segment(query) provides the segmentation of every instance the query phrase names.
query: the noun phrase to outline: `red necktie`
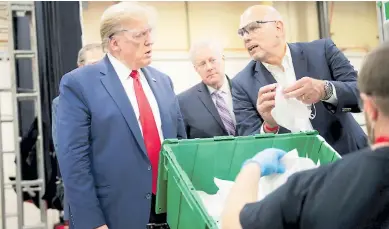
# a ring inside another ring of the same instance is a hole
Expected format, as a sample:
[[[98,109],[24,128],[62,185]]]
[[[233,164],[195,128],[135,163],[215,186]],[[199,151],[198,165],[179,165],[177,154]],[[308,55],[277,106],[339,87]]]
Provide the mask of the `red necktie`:
[[[139,77],[139,71],[133,70],[130,75],[134,79],[133,83],[139,109],[141,128],[142,126],[143,137],[147,153],[148,153],[150,162],[152,167],[152,191],[155,195],[156,193],[158,173],[159,154],[161,147],[161,143],[159,134],[158,130],[151,107],[142,87]]]

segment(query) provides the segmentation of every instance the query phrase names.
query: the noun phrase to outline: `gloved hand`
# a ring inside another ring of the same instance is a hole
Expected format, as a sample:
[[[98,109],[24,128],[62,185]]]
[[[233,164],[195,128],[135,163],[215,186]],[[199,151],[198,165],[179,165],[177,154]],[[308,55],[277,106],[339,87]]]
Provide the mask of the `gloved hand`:
[[[273,148],[269,148],[262,151],[258,153],[252,158],[247,160],[244,164],[244,166],[248,164],[249,163],[256,163],[260,166],[261,172],[261,176],[265,176],[270,175],[274,173],[284,173],[285,169],[284,165],[280,162],[280,160],[286,153],[286,152],[280,149]]]

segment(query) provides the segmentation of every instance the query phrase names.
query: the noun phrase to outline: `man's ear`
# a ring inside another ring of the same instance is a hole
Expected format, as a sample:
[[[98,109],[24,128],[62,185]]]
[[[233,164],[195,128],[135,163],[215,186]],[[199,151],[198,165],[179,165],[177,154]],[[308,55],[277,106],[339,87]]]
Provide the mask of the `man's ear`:
[[[277,21],[276,24],[277,31],[282,34],[284,34],[285,33],[284,28],[284,23],[281,21]]]
[[[118,46],[118,42],[116,38],[114,38],[114,37],[109,40],[109,45],[113,51],[120,51],[120,47]]]
[[[371,121],[376,121],[378,117],[378,108],[375,102],[373,97],[362,93],[361,96],[361,98],[363,102],[363,109],[364,111],[367,115]]]

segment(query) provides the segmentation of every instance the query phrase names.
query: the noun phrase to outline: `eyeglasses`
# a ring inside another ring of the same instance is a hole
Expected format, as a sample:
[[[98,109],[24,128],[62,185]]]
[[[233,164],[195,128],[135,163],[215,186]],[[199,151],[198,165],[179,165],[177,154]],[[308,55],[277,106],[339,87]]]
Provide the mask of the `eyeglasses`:
[[[218,62],[218,60],[214,58],[212,58],[206,61],[202,61],[198,64],[196,64],[196,68],[197,67],[201,69],[205,69],[207,65],[207,62],[211,64],[212,65],[213,65]]]
[[[255,21],[250,23],[242,28],[241,27],[238,31],[238,35],[241,37],[243,37],[246,33],[249,34],[258,31],[262,26],[262,24],[270,23],[274,22],[278,22],[274,20],[272,21]]]
[[[138,41],[144,40],[148,35],[152,34],[153,30],[153,27],[151,26],[148,27],[142,30],[133,30],[123,29],[118,31],[114,33],[109,36],[110,40],[114,35],[116,35],[117,33],[124,32],[130,35],[133,40]]]

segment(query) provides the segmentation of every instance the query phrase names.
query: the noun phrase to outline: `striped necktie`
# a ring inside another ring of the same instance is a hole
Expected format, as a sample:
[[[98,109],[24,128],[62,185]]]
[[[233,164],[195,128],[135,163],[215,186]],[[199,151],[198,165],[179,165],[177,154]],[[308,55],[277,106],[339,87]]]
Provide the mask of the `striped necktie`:
[[[224,93],[221,91],[216,91],[212,93],[212,95],[215,101],[216,107],[220,116],[221,119],[229,135],[235,135],[235,125],[233,121],[233,119],[227,107],[227,105],[224,99],[221,94],[222,93]]]

